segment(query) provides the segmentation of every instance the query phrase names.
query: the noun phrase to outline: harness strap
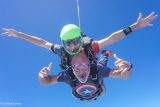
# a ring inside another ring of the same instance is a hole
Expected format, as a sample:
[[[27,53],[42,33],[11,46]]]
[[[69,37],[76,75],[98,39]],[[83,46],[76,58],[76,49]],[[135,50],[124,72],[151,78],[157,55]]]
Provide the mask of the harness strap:
[[[89,60],[91,68],[90,70],[91,72],[91,80],[93,81],[97,88],[97,92],[93,95],[95,96],[87,99],[91,99],[96,98],[97,95],[97,98],[100,94],[102,90],[101,88],[101,84],[99,82],[98,74],[97,69],[97,65],[96,67],[97,63],[96,58],[95,54],[96,55],[92,48],[94,48],[91,45],[93,40],[88,37],[83,37],[84,45],[84,52],[87,56]],[[73,75],[73,71],[71,67],[70,61],[72,56],[69,55],[64,49],[65,48],[62,48],[62,52],[61,65],[62,70],[64,70],[69,73],[70,77],[70,84],[73,90],[73,95],[74,95],[78,98],[82,99],[82,96],[78,95],[78,93],[74,90],[75,88],[73,87],[76,87],[76,82],[77,80],[74,74]],[[97,50],[99,51],[98,48]]]

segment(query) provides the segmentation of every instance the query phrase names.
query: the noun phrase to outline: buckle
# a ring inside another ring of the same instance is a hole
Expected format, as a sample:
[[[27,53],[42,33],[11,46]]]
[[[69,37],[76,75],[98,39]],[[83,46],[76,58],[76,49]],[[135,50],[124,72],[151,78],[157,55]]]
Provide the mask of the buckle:
[[[94,80],[98,79],[98,78],[97,74],[93,74],[95,75],[91,75],[91,79]]]
[[[74,78],[71,76],[70,75],[70,80],[75,81],[76,81],[76,78]]]

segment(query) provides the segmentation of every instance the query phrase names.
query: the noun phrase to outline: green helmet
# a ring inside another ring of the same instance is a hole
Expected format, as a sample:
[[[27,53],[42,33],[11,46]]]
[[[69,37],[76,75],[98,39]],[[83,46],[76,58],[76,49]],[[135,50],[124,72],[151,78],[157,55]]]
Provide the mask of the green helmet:
[[[67,24],[69,25],[65,25],[61,31],[60,37],[61,39],[62,44],[64,48],[70,55],[74,55],[79,53],[81,50],[83,45],[82,41],[82,37],[81,32],[79,27],[73,24]]]

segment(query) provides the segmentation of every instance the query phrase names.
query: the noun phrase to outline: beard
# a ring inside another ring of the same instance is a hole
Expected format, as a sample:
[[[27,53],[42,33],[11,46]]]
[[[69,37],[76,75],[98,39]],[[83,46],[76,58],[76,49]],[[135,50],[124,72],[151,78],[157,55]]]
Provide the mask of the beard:
[[[88,79],[90,73],[86,73],[86,74],[80,76],[76,76],[78,80],[82,83],[86,83]]]

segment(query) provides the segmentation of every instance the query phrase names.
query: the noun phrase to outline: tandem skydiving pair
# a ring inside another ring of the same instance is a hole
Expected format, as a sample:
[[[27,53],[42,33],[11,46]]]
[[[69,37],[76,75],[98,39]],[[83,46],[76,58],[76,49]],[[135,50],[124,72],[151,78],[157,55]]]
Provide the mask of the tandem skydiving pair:
[[[150,22],[156,18],[158,16],[153,12],[145,18],[142,18],[142,14],[139,14],[137,21],[128,27],[126,28],[113,33],[107,37],[101,40],[96,41],[91,38],[87,36],[83,35],[79,27],[73,24],[69,24],[63,27],[60,36],[62,44],[63,45],[54,44],[47,41],[43,39],[20,32],[15,31],[17,30],[12,29],[8,29],[4,28],[4,35],[21,38],[37,45],[45,48],[48,49],[54,53],[59,55],[61,59],[61,63],[60,66],[62,71],[58,74],[54,75],[51,75],[50,72],[52,67],[52,63],[50,63],[47,67],[43,67],[39,73],[39,77],[40,83],[44,85],[53,83],[57,83],[64,82],[68,84],[72,87],[72,94],[77,98],[81,100],[88,101],[96,100],[99,96],[104,95],[105,91],[104,78],[110,77],[117,78],[128,78],[131,74],[131,72],[132,64],[118,57],[114,53],[115,63],[115,68],[110,68],[105,65],[107,65],[108,57],[109,56],[111,55],[111,51],[104,50],[101,52],[102,54],[99,61],[97,61],[97,56],[99,52],[99,50],[103,48],[120,40],[130,33],[137,29],[149,26],[151,26]]]

